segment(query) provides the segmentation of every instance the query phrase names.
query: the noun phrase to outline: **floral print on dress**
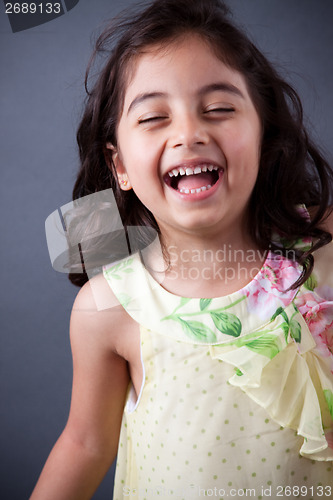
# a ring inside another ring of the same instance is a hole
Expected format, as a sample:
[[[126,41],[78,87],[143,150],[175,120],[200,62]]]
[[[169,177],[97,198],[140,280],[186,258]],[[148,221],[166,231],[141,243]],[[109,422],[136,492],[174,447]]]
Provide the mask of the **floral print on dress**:
[[[322,356],[330,359],[330,369],[333,374],[333,300],[329,300],[333,297],[333,289],[326,287],[321,288],[316,288],[312,291],[307,291],[303,294],[301,290],[294,302],[298,309],[301,313],[316,343],[315,351]]]
[[[293,283],[299,278],[300,273],[299,266],[296,262],[287,260],[281,256],[270,253],[260,273],[254,279],[251,283],[251,287],[245,287],[244,292],[247,297],[247,306],[249,313],[256,315],[263,319],[274,314],[278,307],[289,305],[296,293],[295,289],[288,290]]]
[[[213,343],[217,341],[216,335],[214,332],[205,322],[194,320],[193,317],[208,315],[212,323],[219,332],[233,337],[237,337],[241,334],[242,324],[240,320],[236,315],[226,311],[246,299],[244,296],[234,302],[222,308],[209,308],[213,299],[199,299],[199,310],[191,313],[183,312],[179,310],[190,301],[197,301],[197,299],[181,298],[179,303],[173,312],[173,313],[161,319],[161,321],[168,320],[172,320],[178,322],[182,327],[186,335],[195,340],[198,340],[202,342]],[[189,317],[192,319],[186,319]]]

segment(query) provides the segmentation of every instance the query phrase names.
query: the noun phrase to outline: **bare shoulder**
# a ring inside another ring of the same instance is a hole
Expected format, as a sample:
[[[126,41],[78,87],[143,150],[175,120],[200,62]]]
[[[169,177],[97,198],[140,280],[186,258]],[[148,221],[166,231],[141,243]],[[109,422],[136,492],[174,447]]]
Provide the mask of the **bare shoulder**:
[[[124,333],[133,327],[133,321],[121,305],[108,284],[103,274],[99,274],[88,281],[81,289],[78,294],[74,303],[71,316],[70,329],[71,340],[72,344],[76,344],[76,337],[80,337],[80,344],[85,336],[89,342],[98,343],[99,346],[116,353],[122,352],[122,342],[125,337]]]
[[[107,310],[120,305],[119,302],[112,291],[102,273],[100,273],[88,281],[80,290],[75,300],[73,307],[73,311],[86,311],[95,312],[103,310]]]

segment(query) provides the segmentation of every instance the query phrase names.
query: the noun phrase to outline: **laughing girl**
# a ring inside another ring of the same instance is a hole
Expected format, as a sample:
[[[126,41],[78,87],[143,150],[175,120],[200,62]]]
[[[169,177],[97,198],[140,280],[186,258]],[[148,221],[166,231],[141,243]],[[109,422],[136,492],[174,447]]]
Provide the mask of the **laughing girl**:
[[[114,499],[131,498],[153,499],[244,496],[247,489],[254,498],[297,496],[308,498],[331,497],[333,485],[333,279],[332,224],[328,214],[333,171],[308,136],[303,124],[300,98],[244,34],[230,20],[226,6],[217,0],[157,0],[135,15],[111,24],[98,40],[96,50],[109,55],[89,94],[78,136],[82,166],[74,190],[74,199],[112,188],[127,236],[140,250],[116,263],[105,264],[102,272],[89,280],[85,275],[71,275],[74,283],[84,285],[75,300],[71,320],[71,336],[74,370],[72,401],[68,422],[47,461],[31,499],[90,499],[118,452]],[[96,297],[108,298],[109,308],[97,306]]]

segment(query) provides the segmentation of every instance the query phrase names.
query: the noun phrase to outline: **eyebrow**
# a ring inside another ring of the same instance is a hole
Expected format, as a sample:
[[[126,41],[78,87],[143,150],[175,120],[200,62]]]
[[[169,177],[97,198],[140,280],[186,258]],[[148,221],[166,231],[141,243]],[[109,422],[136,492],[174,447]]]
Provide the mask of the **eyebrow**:
[[[162,92],[151,92],[149,93],[143,93],[138,95],[131,103],[128,109],[127,114],[129,114],[132,109],[137,106],[143,102],[147,100],[156,98],[167,97],[167,94]]]
[[[199,95],[201,96],[211,92],[220,91],[232,94],[242,98],[245,98],[244,94],[241,92],[239,88],[232,84],[227,82],[217,82],[219,83],[215,83],[209,84],[203,87],[199,90]]]
[[[204,86],[199,90],[198,95],[201,96],[205,95],[211,92],[221,91],[243,98],[245,97],[238,87],[226,82],[219,82],[210,84]],[[168,96],[168,93],[158,92],[150,92],[146,93],[143,93],[136,96],[129,106],[127,113],[128,115],[131,110],[143,102],[147,100],[158,98],[163,98]]]

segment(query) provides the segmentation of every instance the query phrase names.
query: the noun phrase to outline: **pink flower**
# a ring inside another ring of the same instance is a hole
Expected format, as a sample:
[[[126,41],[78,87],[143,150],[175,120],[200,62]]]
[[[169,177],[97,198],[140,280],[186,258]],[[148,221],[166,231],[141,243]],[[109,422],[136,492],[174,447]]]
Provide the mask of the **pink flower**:
[[[306,292],[308,293],[301,294],[296,298],[295,303],[307,323],[312,334],[318,335],[333,327],[333,301],[326,301],[313,292]]]
[[[318,352],[325,357],[332,356],[332,369],[333,367],[333,301],[320,297],[316,292],[309,291],[298,296],[295,301],[295,304],[303,316],[316,343]]]
[[[278,307],[289,305],[295,295],[296,291],[292,290],[286,291],[298,278],[300,274],[297,264],[280,256],[272,256],[267,259],[265,264],[258,275],[254,279],[248,288],[244,290],[248,298],[247,303],[249,311],[264,319],[273,315]]]
[[[329,329],[331,330],[325,330],[321,335],[322,340],[323,338],[324,343],[328,348],[332,355],[333,355],[333,329]]]

